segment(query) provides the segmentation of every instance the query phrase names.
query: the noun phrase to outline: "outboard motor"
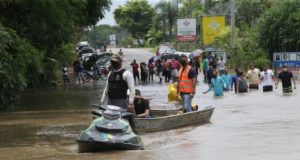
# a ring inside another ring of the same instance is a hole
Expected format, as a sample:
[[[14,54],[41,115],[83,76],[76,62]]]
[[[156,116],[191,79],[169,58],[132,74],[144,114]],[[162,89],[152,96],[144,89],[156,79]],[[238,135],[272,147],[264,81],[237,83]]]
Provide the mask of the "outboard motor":
[[[115,106],[108,105],[104,111],[98,111],[102,116],[95,119],[92,123],[89,128],[84,131],[83,130],[77,140],[78,146],[78,152],[90,152],[103,151],[112,150],[133,149],[143,149],[144,147],[140,137],[135,134],[132,130],[131,126],[130,126],[128,121],[122,118],[122,111],[125,111],[119,107]]]

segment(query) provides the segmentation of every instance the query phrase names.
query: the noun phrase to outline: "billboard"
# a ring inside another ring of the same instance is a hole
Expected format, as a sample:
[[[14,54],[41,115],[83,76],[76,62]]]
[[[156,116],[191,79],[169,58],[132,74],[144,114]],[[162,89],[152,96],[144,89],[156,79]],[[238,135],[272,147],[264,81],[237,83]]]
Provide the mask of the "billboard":
[[[223,29],[224,29],[225,25],[225,16],[204,16],[203,18],[202,16],[203,40],[203,44],[206,45],[211,44],[214,40],[217,34]]]
[[[181,42],[194,41],[196,41],[196,19],[194,18],[191,18],[187,19],[177,19],[177,40]]]

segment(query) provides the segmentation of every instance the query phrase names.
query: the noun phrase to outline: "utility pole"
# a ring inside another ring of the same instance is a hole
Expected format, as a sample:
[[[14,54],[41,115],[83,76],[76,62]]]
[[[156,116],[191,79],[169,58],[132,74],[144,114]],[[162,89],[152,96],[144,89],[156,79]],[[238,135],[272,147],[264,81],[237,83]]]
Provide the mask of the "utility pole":
[[[235,0],[231,0],[231,5],[230,3],[231,7],[231,42],[230,44],[232,49],[233,47],[234,42],[235,28]]]

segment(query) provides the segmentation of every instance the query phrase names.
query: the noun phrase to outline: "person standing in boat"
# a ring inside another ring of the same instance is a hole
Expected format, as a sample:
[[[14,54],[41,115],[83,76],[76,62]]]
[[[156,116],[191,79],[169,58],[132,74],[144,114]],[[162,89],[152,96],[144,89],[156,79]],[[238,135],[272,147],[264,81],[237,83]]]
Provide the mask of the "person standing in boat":
[[[296,89],[296,82],[294,78],[293,73],[289,71],[287,66],[285,66],[287,65],[283,66],[282,71],[279,73],[278,78],[278,79],[275,84],[275,89],[277,89],[278,85],[278,84],[281,80],[282,84],[282,87],[283,93],[289,93],[293,92],[292,85],[291,81],[292,81],[294,85],[294,89]]]
[[[181,67],[178,74],[178,80],[177,91],[179,96],[180,94],[183,104],[187,113],[192,111],[192,105],[191,103],[193,98],[195,94],[196,88],[196,82],[197,84],[195,69],[188,65],[188,59],[186,55],[181,55],[180,60]]]
[[[118,54],[113,54],[112,57],[111,62],[112,70],[108,75],[107,82],[101,99],[100,104],[104,104],[104,103],[107,97],[107,104],[109,105],[113,105],[118,106],[124,109],[134,110],[133,109],[133,103],[135,95],[134,79],[132,73],[129,71],[125,70],[122,66],[122,59],[120,55]],[[127,92],[129,90],[129,100],[128,102]]]

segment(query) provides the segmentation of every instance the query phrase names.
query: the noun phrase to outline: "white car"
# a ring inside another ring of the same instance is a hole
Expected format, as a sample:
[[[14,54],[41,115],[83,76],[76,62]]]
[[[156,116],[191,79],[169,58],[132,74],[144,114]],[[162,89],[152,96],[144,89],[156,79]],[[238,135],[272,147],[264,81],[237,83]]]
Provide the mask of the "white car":
[[[175,51],[175,49],[170,47],[166,45],[160,45],[160,46],[157,51],[157,55],[161,56],[167,54],[173,54]]]
[[[93,55],[94,54],[96,53],[85,53],[81,55],[81,60],[86,60],[87,62],[88,58],[85,57],[89,57]]]
[[[76,48],[76,52],[79,52],[82,48],[87,47],[89,47],[89,43],[86,41],[80,41],[82,42],[78,42]]]

